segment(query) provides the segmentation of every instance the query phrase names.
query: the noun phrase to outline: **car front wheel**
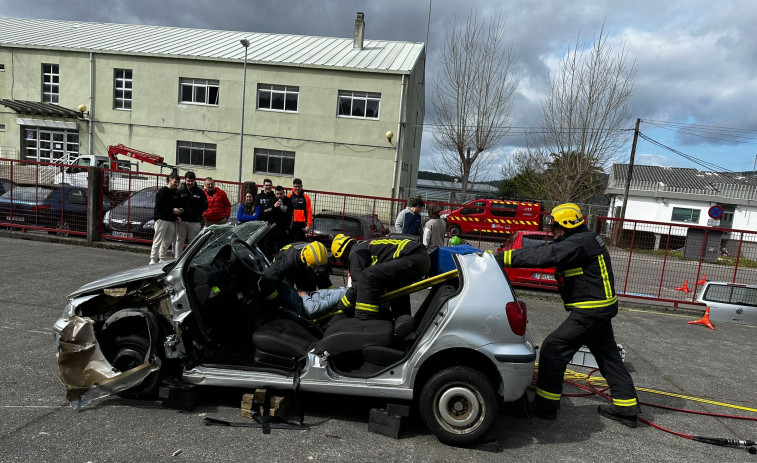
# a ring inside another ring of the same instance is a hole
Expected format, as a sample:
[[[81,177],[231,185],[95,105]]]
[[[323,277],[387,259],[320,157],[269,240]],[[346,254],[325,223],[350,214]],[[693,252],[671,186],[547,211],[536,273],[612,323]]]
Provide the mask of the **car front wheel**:
[[[145,358],[149,350],[150,342],[147,338],[139,335],[121,335],[116,336],[109,350],[110,354],[108,357],[109,362],[117,369],[122,372],[132,369],[146,362]],[[121,397],[136,399],[151,399],[156,397],[157,392],[160,381],[160,371],[156,371],[134,387],[119,393]]]
[[[449,233],[451,237],[456,236],[460,236],[462,233],[461,227],[459,225],[453,224],[449,226]]]
[[[472,445],[484,437],[494,424],[497,413],[497,395],[490,381],[479,371],[468,367],[454,366],[440,371],[431,377],[423,387],[420,397],[420,413],[425,425],[442,443],[458,446]]]

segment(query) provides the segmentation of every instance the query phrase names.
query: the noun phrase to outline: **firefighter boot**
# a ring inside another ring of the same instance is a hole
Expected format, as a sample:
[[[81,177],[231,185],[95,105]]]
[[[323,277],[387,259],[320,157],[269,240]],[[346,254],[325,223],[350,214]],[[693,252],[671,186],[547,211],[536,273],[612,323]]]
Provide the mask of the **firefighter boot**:
[[[532,408],[533,416],[538,417],[544,419],[555,421],[557,418],[557,408],[544,406],[543,404],[537,401],[533,401]]]
[[[598,409],[598,413],[603,416],[610,419],[617,421],[626,426],[630,428],[636,428],[638,424],[637,415],[623,415],[617,412],[614,406],[609,404],[599,405]]]

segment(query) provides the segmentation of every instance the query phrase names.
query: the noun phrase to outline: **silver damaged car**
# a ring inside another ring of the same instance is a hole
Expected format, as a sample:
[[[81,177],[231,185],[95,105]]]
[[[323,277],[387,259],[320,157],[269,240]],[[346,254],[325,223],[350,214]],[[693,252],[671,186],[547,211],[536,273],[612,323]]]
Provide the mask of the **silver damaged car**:
[[[426,427],[447,445],[471,445],[492,430],[500,404],[521,399],[534,376],[535,346],[526,330],[527,316],[525,304],[517,300],[506,277],[489,252],[453,256],[456,270],[413,284],[397,292],[425,290],[414,297],[413,315],[403,315],[394,320],[361,321],[345,317],[323,326],[277,307],[268,307],[256,284],[269,263],[256,245],[271,227],[259,221],[233,226],[213,226],[203,230],[178,260],[165,266],[153,265],[114,275],[83,286],[70,295],[70,301],[54,327],[58,348],[59,376],[68,389],[68,398],[75,408],[114,393],[133,398],[154,398],[163,379],[170,379],[196,385],[286,389],[414,401]]]

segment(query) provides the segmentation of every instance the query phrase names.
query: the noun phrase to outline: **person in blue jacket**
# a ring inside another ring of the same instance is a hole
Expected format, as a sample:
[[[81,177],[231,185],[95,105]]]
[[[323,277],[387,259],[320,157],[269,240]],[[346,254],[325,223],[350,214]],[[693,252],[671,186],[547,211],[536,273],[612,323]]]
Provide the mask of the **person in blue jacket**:
[[[237,214],[237,219],[240,223],[244,223],[252,221],[257,220],[259,215],[260,207],[256,205],[254,200],[255,198],[251,192],[247,192],[245,196],[245,200],[244,204],[239,207]]]

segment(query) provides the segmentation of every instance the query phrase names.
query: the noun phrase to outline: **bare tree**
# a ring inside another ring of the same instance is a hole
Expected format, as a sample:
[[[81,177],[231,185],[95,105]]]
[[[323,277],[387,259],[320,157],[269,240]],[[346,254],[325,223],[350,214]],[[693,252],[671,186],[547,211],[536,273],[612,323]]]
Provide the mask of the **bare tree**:
[[[438,168],[444,173],[461,179],[462,194],[467,192],[469,182],[480,178],[482,174],[490,171],[496,156],[493,150],[507,134],[514,93],[519,81],[511,74],[512,54],[510,49],[503,49],[504,31],[504,22],[500,16],[480,22],[475,11],[471,11],[465,24],[455,23],[447,36],[441,59],[442,71],[435,80],[431,100],[433,111],[431,118],[435,126],[434,141],[441,158]]]
[[[573,50],[564,57],[559,69],[552,76],[545,101],[542,105],[540,126],[527,134],[527,149],[514,155],[510,170],[531,172],[535,170],[542,175],[526,177],[541,184],[532,186],[531,190],[542,192],[546,200],[585,202],[596,194],[602,183],[597,181],[597,175],[603,171],[632,133],[630,99],[633,93],[637,65],[629,61],[625,47],[616,53],[609,43],[603,27],[592,47],[587,50],[580,49],[578,39]]]

